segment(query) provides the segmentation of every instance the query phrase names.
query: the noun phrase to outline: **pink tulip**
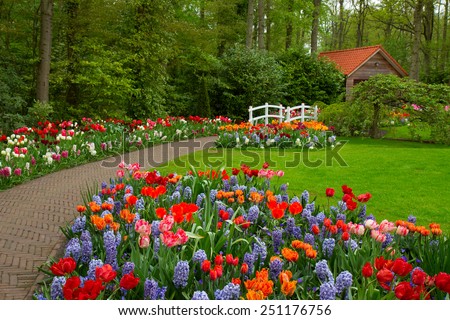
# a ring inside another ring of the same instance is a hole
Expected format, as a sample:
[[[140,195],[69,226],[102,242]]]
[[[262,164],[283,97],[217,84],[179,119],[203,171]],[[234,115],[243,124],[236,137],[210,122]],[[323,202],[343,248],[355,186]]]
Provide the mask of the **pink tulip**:
[[[139,233],[141,236],[146,235],[148,235],[147,236],[151,234],[151,226],[146,220],[142,219],[139,219],[135,224],[135,231]]]
[[[396,234],[403,236],[406,236],[409,232],[408,228],[404,226],[401,226],[401,225],[397,227]]]
[[[174,217],[170,215],[166,215],[160,223],[159,226],[159,231],[163,233],[167,232],[172,229],[174,222]]]
[[[150,237],[147,235],[141,235],[139,238],[139,247],[141,248],[145,248],[149,247],[150,243]]]
[[[371,233],[371,237],[377,241],[377,242],[381,242],[381,243],[385,241],[386,239],[386,235],[377,230],[372,230]]]

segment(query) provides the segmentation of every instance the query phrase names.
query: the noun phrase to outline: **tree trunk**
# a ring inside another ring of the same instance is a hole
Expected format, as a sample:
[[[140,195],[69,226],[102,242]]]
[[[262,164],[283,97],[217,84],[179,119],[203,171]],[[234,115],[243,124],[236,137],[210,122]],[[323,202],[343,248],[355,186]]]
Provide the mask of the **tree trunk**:
[[[415,80],[419,81],[420,56],[420,49],[422,29],[422,16],[423,10],[424,0],[417,0],[417,2],[414,11],[414,26],[413,45],[412,49],[411,60],[410,77]]]
[[[254,0],[250,0],[248,1],[247,20],[246,41],[246,46],[248,49],[252,49],[253,38],[253,34],[254,14]]]
[[[338,48],[340,51],[343,47],[344,37],[344,0],[339,0],[339,18],[338,37]]]
[[[266,43],[265,47],[267,51],[269,51],[271,47],[271,25],[272,21],[271,18],[272,0],[266,0]]]
[[[359,0],[358,4],[357,31],[356,47],[360,47],[363,46],[364,34],[365,25],[366,5],[366,0]]]
[[[36,94],[36,98],[38,101],[46,103],[49,102],[49,81],[51,58],[52,34],[52,22],[53,4],[53,0],[41,0],[41,34],[39,44],[39,55],[40,59],[39,64],[37,78]]]
[[[258,49],[263,50],[264,48],[264,0],[258,0]]]
[[[440,61],[441,59],[441,70],[444,71],[446,70],[447,63],[450,58],[449,51],[450,47],[448,44],[447,34],[449,15],[449,0],[446,0],[445,2],[443,27],[442,38],[442,55]]]
[[[313,0],[314,4],[313,18],[311,36],[311,52],[312,54],[317,52],[318,45],[318,41],[319,21],[321,2],[321,0]]]
[[[289,0],[288,3],[288,9],[287,7],[288,13],[286,14],[288,14],[286,26],[286,35],[285,48],[286,50],[290,48],[292,43],[293,22],[292,19],[293,14],[293,10],[294,0]]]
[[[423,18],[424,32],[425,44],[423,49],[424,55],[424,65],[425,81],[429,82],[431,69],[432,47],[433,30],[434,22],[434,0],[426,0],[425,5],[425,9]]]
[[[77,23],[78,15],[79,5],[78,1],[68,1],[66,10],[68,18],[68,22],[66,38],[67,44],[67,59],[68,63],[67,70],[67,78],[68,86],[66,96],[66,102],[70,105],[77,106],[79,101],[79,91],[78,84],[74,80],[77,72],[78,64],[78,59],[75,53],[75,47],[77,35],[78,27]]]

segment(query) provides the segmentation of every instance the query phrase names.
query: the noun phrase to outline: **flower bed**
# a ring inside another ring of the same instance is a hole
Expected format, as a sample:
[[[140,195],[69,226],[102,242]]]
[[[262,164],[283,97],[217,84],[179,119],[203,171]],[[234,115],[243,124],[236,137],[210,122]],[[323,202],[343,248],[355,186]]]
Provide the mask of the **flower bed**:
[[[336,136],[334,136],[329,128],[322,123],[314,121],[302,122],[295,121],[290,123],[279,123],[275,121],[269,125],[259,124],[252,125],[251,123],[230,124],[219,127],[220,133],[217,142],[217,146],[228,148],[246,148],[250,147],[261,148],[294,148],[309,149],[322,148],[328,146],[334,147],[336,140]]]
[[[134,120],[129,123],[118,120],[95,121],[85,118],[79,123],[68,121],[54,123],[48,122],[40,123],[35,127],[25,127],[15,130],[13,134],[9,136],[4,135],[0,136],[0,189],[4,189],[31,177],[57,170],[62,167],[66,167],[100,158],[119,152],[126,152],[138,148],[146,147],[166,141],[172,141],[216,134],[218,125],[231,122],[228,118],[220,117],[209,119],[191,116],[187,119],[170,117],[153,121],[149,119],[144,122],[140,120]]]
[[[450,263],[448,257],[450,244],[437,223],[430,224],[429,228],[415,225],[415,217],[409,217],[407,221],[377,221],[374,216],[366,214],[366,203],[372,198],[368,192],[356,196],[351,188],[342,185],[343,196],[335,196],[335,189],[324,190],[332,205],[325,208],[317,207],[306,190],[298,197],[287,194],[287,185],[275,186],[273,180],[283,177],[283,172],[269,169],[267,164],[256,170],[243,165],[228,172],[224,170],[189,173],[183,176],[175,174],[161,176],[157,171],[143,172],[138,165],[122,165],[118,170],[118,179],[102,184],[101,189],[84,204],[77,207],[79,215],[72,224],[63,229],[68,241],[63,259],[47,263],[41,270],[50,276],[35,294],[36,299],[385,299],[445,299],[450,292]]]

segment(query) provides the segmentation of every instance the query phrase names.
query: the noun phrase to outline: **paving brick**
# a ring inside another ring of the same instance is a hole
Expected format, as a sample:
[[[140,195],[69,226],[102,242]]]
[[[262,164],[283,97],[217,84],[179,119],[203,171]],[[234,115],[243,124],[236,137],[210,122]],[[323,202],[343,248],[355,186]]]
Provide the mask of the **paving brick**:
[[[61,256],[66,240],[59,228],[74,220],[75,206],[82,203],[81,193],[89,186],[96,186],[103,181],[109,182],[111,177],[115,176],[116,167],[106,168],[101,164],[117,162],[120,157],[112,157],[104,160],[53,173],[34,180],[28,181],[11,189],[0,192],[0,280],[0,299],[31,299],[39,281],[43,281],[43,275],[36,270],[51,257]],[[167,145],[161,145],[143,150],[133,152],[128,155],[129,162],[139,162],[144,168],[149,168],[152,162],[168,161],[174,157],[174,148],[180,147],[177,157],[201,149],[186,148],[186,144],[177,142]],[[201,148],[216,139],[213,137],[196,139],[202,143]]]

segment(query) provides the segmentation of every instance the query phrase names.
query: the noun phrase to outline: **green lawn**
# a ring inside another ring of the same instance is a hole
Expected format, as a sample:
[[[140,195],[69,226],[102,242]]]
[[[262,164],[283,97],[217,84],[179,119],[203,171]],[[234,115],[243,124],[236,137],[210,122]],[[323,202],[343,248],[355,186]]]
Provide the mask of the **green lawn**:
[[[275,183],[289,183],[289,195],[299,195],[307,189],[313,197],[317,196],[316,203],[323,205],[327,203],[324,190],[328,187],[336,189],[336,202],[342,194],[341,185],[346,184],[353,189],[356,195],[367,192],[371,193],[373,197],[368,203],[368,213],[372,213],[380,220],[385,218],[390,220],[405,219],[411,214],[417,217],[419,223],[427,226],[431,222],[440,223],[442,228],[447,234],[450,230],[450,170],[448,163],[450,156],[450,148],[444,146],[407,142],[358,138],[347,138],[348,141],[337,153],[344,161],[339,164],[329,151],[300,152],[293,150],[280,151],[250,150],[245,151],[229,149],[213,149],[203,152],[198,152],[171,162],[159,168],[162,173],[174,172],[185,173],[192,163],[196,169],[225,166],[226,168],[237,167],[243,162],[258,168],[266,161],[270,162],[273,169],[281,169],[285,171],[285,177],[273,179]],[[312,165],[318,159],[321,163]],[[327,157],[332,163],[327,164]],[[301,161],[293,161],[297,157]]]
[[[386,131],[386,133],[383,137],[383,138],[392,139],[412,140],[421,141],[419,140],[425,141],[430,139],[430,128],[425,128],[417,129],[416,133],[418,136],[413,139],[411,132],[408,126],[400,126],[396,127],[389,127],[381,128],[381,130]]]

